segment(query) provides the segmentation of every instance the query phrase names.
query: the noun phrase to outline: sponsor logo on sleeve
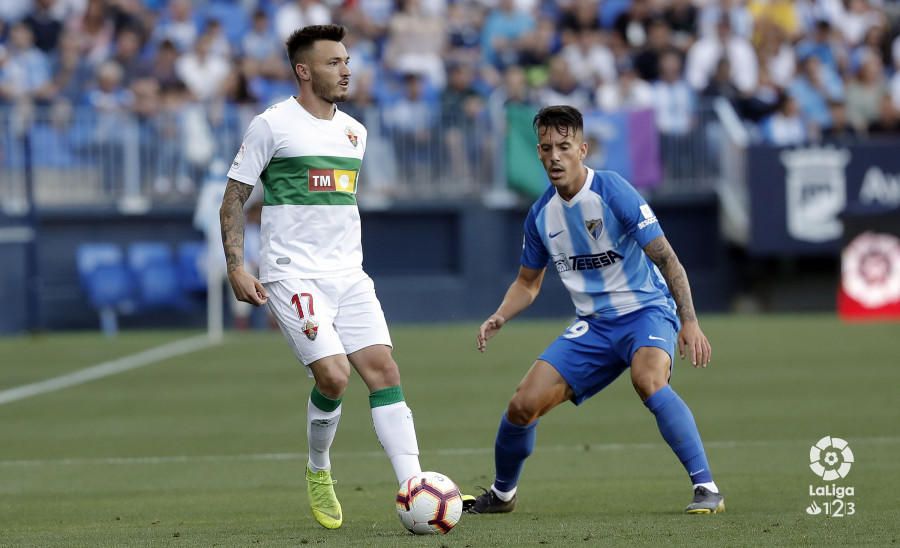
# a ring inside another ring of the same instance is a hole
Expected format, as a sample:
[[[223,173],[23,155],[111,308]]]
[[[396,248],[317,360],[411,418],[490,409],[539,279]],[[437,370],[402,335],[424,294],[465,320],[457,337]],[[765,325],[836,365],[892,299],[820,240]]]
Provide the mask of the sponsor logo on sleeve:
[[[238,168],[243,160],[245,153],[245,144],[242,143],[232,163],[232,168]]]
[[[648,204],[642,204],[640,207],[640,211],[644,219],[637,224],[638,229],[643,229],[653,224],[658,222],[657,218]]]

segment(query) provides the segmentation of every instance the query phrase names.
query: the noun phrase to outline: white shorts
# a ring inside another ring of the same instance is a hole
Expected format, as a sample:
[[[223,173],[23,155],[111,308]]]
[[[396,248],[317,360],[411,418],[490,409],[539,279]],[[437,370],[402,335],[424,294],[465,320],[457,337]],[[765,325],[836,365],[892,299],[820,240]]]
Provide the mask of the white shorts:
[[[372,345],[392,345],[388,329],[380,303],[376,296],[372,279],[363,270],[352,274],[334,278],[308,279],[293,278],[263,284],[268,293],[268,306],[299,361],[307,366],[317,360],[332,355],[349,354]]]

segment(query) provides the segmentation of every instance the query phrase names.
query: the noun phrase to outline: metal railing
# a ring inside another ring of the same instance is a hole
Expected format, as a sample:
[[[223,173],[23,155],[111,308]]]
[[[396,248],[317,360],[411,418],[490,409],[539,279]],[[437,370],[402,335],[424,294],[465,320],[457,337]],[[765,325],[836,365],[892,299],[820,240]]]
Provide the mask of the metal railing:
[[[0,106],[0,208],[7,213],[20,214],[27,211],[26,152],[30,149],[34,200],[38,209],[112,206],[128,212],[142,212],[153,206],[193,204],[198,188],[218,159],[228,165],[240,145],[245,127],[259,110],[256,106],[212,105],[190,105],[144,117],[128,111],[102,111],[59,103],[47,106]],[[395,108],[357,110],[344,108],[368,128],[368,144],[360,180],[361,203],[390,205],[393,201],[480,199],[492,204],[510,204],[503,153],[505,135],[503,101],[492,96],[481,113],[471,115],[464,112],[429,112],[427,117]],[[659,136],[664,178],[658,193],[682,193],[715,188],[722,172],[722,126],[711,105],[700,105],[692,131],[683,136]]]

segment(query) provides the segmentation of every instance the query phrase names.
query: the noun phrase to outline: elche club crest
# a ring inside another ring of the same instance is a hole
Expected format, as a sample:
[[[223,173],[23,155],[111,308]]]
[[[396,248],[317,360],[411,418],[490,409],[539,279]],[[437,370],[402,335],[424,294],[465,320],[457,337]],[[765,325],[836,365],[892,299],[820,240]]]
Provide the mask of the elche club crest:
[[[350,142],[354,147],[358,147],[358,137],[348,125],[345,129],[345,134]]]
[[[303,323],[301,329],[304,334],[310,341],[314,341],[317,337],[319,324],[314,318],[314,311],[313,298],[310,293],[301,293],[293,295],[291,303],[296,307],[299,318]],[[304,311],[304,299],[306,303],[306,308]]]

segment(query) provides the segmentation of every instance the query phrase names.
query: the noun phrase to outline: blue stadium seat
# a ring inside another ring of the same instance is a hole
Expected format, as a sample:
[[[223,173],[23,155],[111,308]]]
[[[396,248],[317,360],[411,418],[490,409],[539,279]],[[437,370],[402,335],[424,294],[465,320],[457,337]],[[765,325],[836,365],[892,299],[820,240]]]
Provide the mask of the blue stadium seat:
[[[199,241],[183,242],[179,245],[177,253],[179,280],[182,289],[187,292],[200,292],[205,291],[207,287],[206,274],[206,246],[205,242]]]
[[[249,18],[241,3],[228,3],[220,1],[208,4],[205,8],[205,15],[208,20],[216,20],[220,23],[225,34],[232,45],[236,45],[239,49],[243,37],[250,25]]]
[[[608,0],[601,3],[599,15],[601,26],[608,29],[612,27],[617,17],[622,13],[628,10],[632,0]]]
[[[133,305],[133,293],[132,278],[125,264],[122,251],[117,245],[110,243],[87,243],[79,246],[76,252],[76,263],[81,285],[87,294],[91,304],[99,313],[102,331],[110,337],[118,331],[117,312],[129,310]]]
[[[136,242],[128,246],[128,265],[135,280],[138,289],[139,305],[146,308],[152,308],[170,306],[180,308],[185,305],[172,252],[168,244],[161,242]]]

